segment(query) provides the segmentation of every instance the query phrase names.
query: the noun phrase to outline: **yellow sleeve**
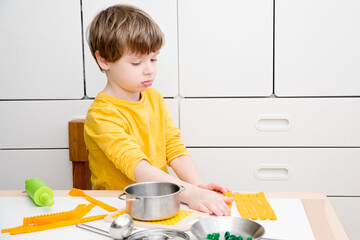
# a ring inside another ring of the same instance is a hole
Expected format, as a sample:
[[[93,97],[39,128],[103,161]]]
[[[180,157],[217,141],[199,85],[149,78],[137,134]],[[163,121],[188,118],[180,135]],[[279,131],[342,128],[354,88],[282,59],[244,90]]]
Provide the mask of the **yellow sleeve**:
[[[185,155],[190,155],[187,150],[182,140],[181,141],[181,136],[179,128],[173,124],[168,108],[165,102],[164,101],[164,106],[165,122],[166,144],[166,152],[167,164],[169,165],[170,161],[171,161],[176,158]]]
[[[136,181],[134,174],[134,170],[139,161],[143,159],[150,161],[141,150],[139,145],[134,137],[126,133],[126,126],[119,115],[118,115],[113,111],[109,109],[102,109],[94,109],[88,113],[85,124],[85,135],[92,140],[86,143],[88,149],[92,148],[96,149],[100,148],[109,160],[113,162],[116,168],[120,170],[131,180]]]

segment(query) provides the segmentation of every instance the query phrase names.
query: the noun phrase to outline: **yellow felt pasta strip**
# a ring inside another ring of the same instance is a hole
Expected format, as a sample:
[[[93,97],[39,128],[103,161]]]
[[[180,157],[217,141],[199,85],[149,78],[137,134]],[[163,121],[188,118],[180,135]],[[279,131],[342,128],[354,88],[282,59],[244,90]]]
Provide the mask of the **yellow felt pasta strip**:
[[[123,210],[118,213],[112,216],[112,218],[116,218],[121,215],[126,213],[126,210]]]
[[[73,210],[64,212],[45,214],[46,215],[41,215],[28,217],[24,217],[23,220],[23,226],[30,225],[42,225],[52,223],[54,222],[67,220],[76,218],[76,216],[77,212],[85,208],[86,204],[80,204]]]
[[[68,226],[74,225],[87,222],[98,220],[105,218],[107,215],[105,214],[103,215],[99,215],[82,218],[78,219],[74,219],[63,221],[58,222],[44,225],[26,226],[21,226],[13,228],[5,229],[2,230],[3,233],[8,232],[12,235],[19,234],[34,232],[42,231],[52,229]]]
[[[225,192],[223,195],[227,197],[233,197],[233,193],[231,192]],[[228,208],[229,207],[230,211],[230,215],[231,217],[231,213],[232,203],[227,203]]]
[[[193,211],[183,210],[179,210],[179,211],[175,216],[168,219],[156,221],[151,222],[153,223],[167,225],[174,225],[191,214],[193,213]]]
[[[29,217],[25,217],[23,220],[23,226],[32,225],[43,225],[50,224],[56,222],[74,219],[78,219],[83,217],[84,216],[89,212],[96,206],[96,205],[92,203],[87,205],[85,204],[80,204],[73,210],[65,212],[54,213]]]
[[[1,232],[3,233],[7,233],[11,231],[11,229],[15,229],[13,228],[8,228],[6,229],[2,229]]]
[[[257,220],[258,218],[258,216],[256,211],[254,207],[251,203],[250,198],[246,195],[248,194],[240,194],[240,195],[242,198],[244,202],[245,206],[248,211],[250,215],[250,218],[253,220]]]
[[[83,217],[91,211],[96,205],[93,203],[91,203],[89,204],[83,208],[76,211],[75,214],[76,215],[75,218],[81,218]]]
[[[269,203],[266,198],[264,192],[259,192],[261,193],[256,194],[261,204],[267,213],[269,219],[272,220],[277,220],[277,217],[274,211]]]
[[[235,201],[238,211],[240,214],[242,218],[250,219],[250,217],[249,213],[245,207],[245,204],[242,198],[239,193],[236,193],[232,196],[234,196]]]
[[[74,218],[76,213],[75,212],[76,210],[84,208],[85,204],[80,204],[73,210],[65,212],[53,213],[49,214],[26,217],[23,218],[23,225],[18,227],[12,228],[2,229],[2,233],[10,232],[13,229],[21,227],[39,225],[44,225],[55,222],[61,220],[59,219],[66,220],[72,219]]]
[[[83,191],[79,189],[73,188],[72,188],[68,194],[71,196],[85,197],[89,202],[93,203],[102,208],[110,212],[116,211],[119,210],[107,204],[93,198],[89,196]]]
[[[257,213],[261,221],[262,220],[266,220],[268,217],[267,213],[264,208],[259,201],[259,200],[256,194],[248,194],[248,198],[249,197],[252,204],[256,210]]]

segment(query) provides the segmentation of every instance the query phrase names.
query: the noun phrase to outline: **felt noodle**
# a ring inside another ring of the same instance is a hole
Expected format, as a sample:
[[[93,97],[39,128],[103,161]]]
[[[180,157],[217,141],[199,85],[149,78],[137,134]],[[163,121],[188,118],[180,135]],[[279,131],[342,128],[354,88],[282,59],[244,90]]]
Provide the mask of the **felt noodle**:
[[[256,194],[260,202],[264,208],[267,213],[270,220],[277,220],[277,217],[274,211],[269,203],[266,198],[264,192],[259,192],[261,193]]]
[[[258,216],[256,211],[250,200],[250,198],[246,195],[248,194],[243,194],[239,195],[241,196],[244,202],[245,206],[248,211],[250,215],[250,218],[253,220],[257,220],[258,218]]]
[[[81,218],[84,216],[94,208],[96,204],[88,204],[86,207],[86,204],[79,204],[74,210],[63,212],[35,216],[29,217],[25,217],[23,220],[23,224],[24,225],[12,228],[2,229],[2,233],[18,234],[25,233],[41,231],[50,229],[63,227],[85,222],[92,221],[104,218],[104,217],[108,215],[101,215],[84,218]]]
[[[3,233],[8,232],[12,235],[27,233],[42,231],[52,229],[69,226],[87,222],[103,219],[108,215],[105,214],[103,215],[99,215],[93,216],[77,219],[72,219],[53,223],[44,225],[26,226],[21,226],[13,228],[7,229],[3,229],[2,231]]]
[[[59,221],[62,221],[76,218],[77,211],[83,210],[86,205],[87,204],[80,204],[73,210],[64,212],[45,214],[46,215],[41,215],[28,217],[24,217],[23,220],[23,226],[30,225],[43,225]]]
[[[89,204],[83,208],[76,211],[76,218],[81,218],[83,217],[91,211],[96,205],[92,203]]]
[[[256,195],[257,194],[248,194],[248,198],[249,197],[252,204],[256,210],[257,213],[260,219],[260,220],[264,220],[268,219],[268,217],[267,212],[266,212],[264,207],[261,204],[259,200]]]
[[[242,218],[250,219],[250,217],[249,213],[245,207],[245,204],[242,198],[239,193],[236,193],[232,196],[234,196],[235,201],[238,211],[240,214]]]
[[[226,197],[233,197],[233,193],[231,192],[226,192],[222,194]],[[227,205],[230,209],[230,215],[228,216],[231,216],[231,213],[232,203],[227,203]]]
[[[255,194],[245,194],[235,193],[234,196],[236,205],[241,217],[249,219],[250,218],[253,220],[257,220],[259,216],[260,220],[263,220],[269,219],[272,220],[277,220],[277,218],[274,211],[267,200],[263,191],[259,193]]]
[[[193,211],[181,210],[179,210],[179,211],[175,216],[168,219],[156,221],[151,222],[153,223],[167,225],[174,225],[191,214],[193,213]]]
[[[116,218],[121,215],[126,213],[126,210],[123,210],[118,213],[112,216],[112,218]]]
[[[83,191],[79,189],[73,188],[72,188],[68,194],[71,196],[84,197],[90,202],[93,203],[107,211],[111,212],[115,211],[119,210],[107,204],[93,198],[89,196]]]

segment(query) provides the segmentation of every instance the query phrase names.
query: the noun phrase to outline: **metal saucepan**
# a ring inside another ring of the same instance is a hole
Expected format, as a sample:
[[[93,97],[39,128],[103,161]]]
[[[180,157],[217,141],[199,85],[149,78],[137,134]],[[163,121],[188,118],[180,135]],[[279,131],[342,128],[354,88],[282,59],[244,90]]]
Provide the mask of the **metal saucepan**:
[[[239,217],[232,217],[226,216],[228,217],[210,217],[200,220],[192,225],[191,230],[192,234],[193,234],[199,239],[205,239],[208,234],[216,233],[220,233],[220,239],[224,239],[224,236],[227,231],[232,235],[241,236],[246,240],[249,236],[253,239],[271,240],[275,240],[277,239],[264,238],[260,238],[265,232],[264,227],[257,222]]]
[[[180,206],[180,198],[179,193],[183,191],[185,188],[176,184],[168,182],[142,182],[127,186],[124,190],[123,194],[119,195],[119,199],[126,201],[126,210],[129,215],[133,218],[138,220],[147,221],[153,221],[165,219],[169,218],[177,214],[179,210]],[[122,197],[126,194],[126,199]]]

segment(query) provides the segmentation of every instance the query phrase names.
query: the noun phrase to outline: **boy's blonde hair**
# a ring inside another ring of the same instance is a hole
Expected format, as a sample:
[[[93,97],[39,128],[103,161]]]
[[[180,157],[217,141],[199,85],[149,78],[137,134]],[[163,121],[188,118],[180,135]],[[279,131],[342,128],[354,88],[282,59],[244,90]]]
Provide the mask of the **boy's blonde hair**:
[[[129,5],[114,5],[98,13],[91,23],[88,29],[88,43],[92,54],[96,61],[95,51],[99,51],[99,55],[104,58],[109,62],[114,62],[120,59],[125,54],[138,54],[142,55],[157,51],[162,47],[164,40],[164,35],[158,26],[148,14],[142,10]],[[103,71],[100,66],[98,67]]]

